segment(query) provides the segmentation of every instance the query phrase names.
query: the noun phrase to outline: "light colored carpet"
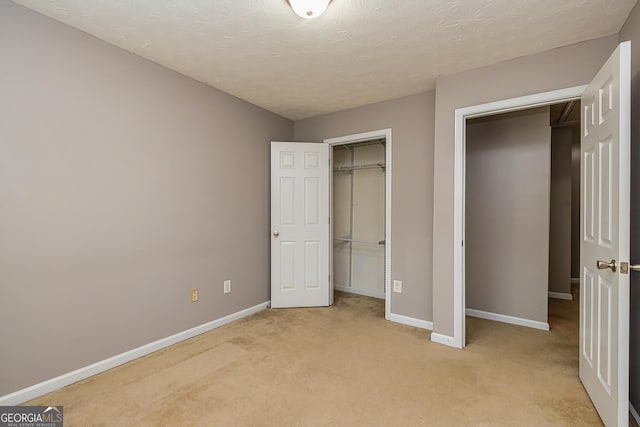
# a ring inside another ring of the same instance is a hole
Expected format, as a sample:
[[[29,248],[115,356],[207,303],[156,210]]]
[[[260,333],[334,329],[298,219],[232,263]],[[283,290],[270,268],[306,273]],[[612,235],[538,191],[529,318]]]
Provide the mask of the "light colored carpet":
[[[550,321],[553,331],[547,332],[468,317],[468,347],[462,351],[429,342],[430,332],[384,321],[384,301],[337,292],[335,305],[329,308],[269,310],[194,338],[37,399],[29,404],[64,405],[66,426],[189,426],[499,426],[602,425],[578,378],[577,302],[550,300]]]

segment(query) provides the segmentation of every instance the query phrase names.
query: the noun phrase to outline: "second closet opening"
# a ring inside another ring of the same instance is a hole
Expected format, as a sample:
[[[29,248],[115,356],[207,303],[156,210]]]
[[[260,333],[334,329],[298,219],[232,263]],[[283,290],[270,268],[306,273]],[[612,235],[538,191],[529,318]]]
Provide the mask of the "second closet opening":
[[[335,290],[358,294],[383,299],[385,298],[385,240],[386,168],[386,137],[343,145],[334,145],[332,149],[333,169],[332,184],[333,260],[333,282]]]

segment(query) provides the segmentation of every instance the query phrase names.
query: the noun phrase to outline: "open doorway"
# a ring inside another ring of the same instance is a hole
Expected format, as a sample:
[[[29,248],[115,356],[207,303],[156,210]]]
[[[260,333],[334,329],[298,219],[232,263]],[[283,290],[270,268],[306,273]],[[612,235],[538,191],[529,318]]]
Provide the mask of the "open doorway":
[[[332,146],[333,181],[332,192],[333,243],[333,275],[334,290],[368,296],[381,299],[385,298],[384,270],[385,222],[385,172],[386,168],[385,149],[385,138],[375,140]]]
[[[580,99],[587,86],[577,86],[575,87],[546,92],[461,108],[455,110],[454,147],[453,238],[454,245],[453,258],[453,336],[449,337],[441,334],[433,334],[430,340],[459,348],[464,348],[466,343],[465,330],[466,303],[465,288],[465,239],[464,230],[465,208],[464,204],[465,198],[466,122],[474,118],[550,105],[557,103]]]
[[[331,306],[334,301],[334,284],[349,291],[349,295],[360,295],[385,299],[380,306],[386,319],[395,320],[390,312],[391,210],[391,128],[329,139],[321,143],[287,142],[272,141],[271,146],[271,304],[272,308],[316,307]],[[334,230],[335,220],[332,216],[334,173],[338,184],[336,200],[339,226]],[[334,274],[334,244],[339,256]],[[332,167],[334,150],[338,161],[335,172]],[[342,283],[335,283],[336,272]]]
[[[571,233],[573,228],[579,229],[579,143],[580,101],[571,101],[471,119],[466,123],[465,274],[466,315],[544,330],[558,326],[574,332],[576,343],[579,322],[577,301],[572,305],[574,291],[571,282],[571,260],[573,254],[579,260],[579,236]],[[467,344],[474,341],[473,322],[467,324]],[[572,160],[572,149],[578,149],[577,163]],[[578,175],[577,186],[572,179],[574,174]],[[576,193],[578,200],[572,204],[572,196]],[[572,228],[572,217],[577,223]]]
[[[386,319],[390,313],[390,263],[391,255],[390,238],[391,224],[390,220],[391,194],[391,129],[369,132],[324,140],[330,146],[331,170],[330,178],[331,230],[330,258],[331,264],[331,284],[333,290],[385,300],[384,305]]]
[[[465,279],[465,196],[466,122],[473,118],[553,104],[577,99],[581,100],[582,118],[580,150],[581,175],[580,254],[580,295],[579,366],[580,378],[605,424],[620,425],[628,419],[629,349],[629,230],[631,95],[631,42],[623,42],[616,49],[588,85],[534,94],[456,109],[454,116],[453,261],[453,336],[435,333],[431,337],[432,341],[460,348],[465,348]]]

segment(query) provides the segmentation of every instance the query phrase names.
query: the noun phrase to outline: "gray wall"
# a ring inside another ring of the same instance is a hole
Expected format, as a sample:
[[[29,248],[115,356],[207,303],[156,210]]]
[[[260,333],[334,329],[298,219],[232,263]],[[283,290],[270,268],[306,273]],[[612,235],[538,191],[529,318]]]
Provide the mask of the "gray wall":
[[[549,221],[551,150],[551,129],[549,123],[549,107],[534,109],[468,121],[466,133],[466,157],[465,250],[466,304],[467,308],[547,323],[549,254]]]
[[[433,319],[435,332],[449,336],[453,336],[453,252],[454,136],[454,113],[457,108],[579,85],[588,83],[617,46],[617,35],[607,37],[560,48],[449,76],[438,78],[436,85],[436,110],[435,117],[433,245],[437,250],[433,250]]]
[[[574,127],[556,127],[551,130],[551,172],[550,195],[550,209],[549,216],[550,220],[549,241],[549,291],[567,294],[571,294],[572,230],[572,210],[579,210],[579,206],[573,207],[572,202],[572,147],[574,132]]]
[[[0,1],[0,117],[0,379],[0,396],[262,302],[269,300],[269,140],[290,140],[293,136],[292,122],[98,40],[86,34],[7,1]],[[190,288],[200,287],[200,302],[190,304]],[[223,296],[222,280],[232,279],[233,293]]]
[[[640,263],[640,135],[640,5],[636,4],[619,35],[620,42],[630,40],[632,44],[632,159],[631,178],[632,182],[631,189],[631,262]],[[636,410],[640,410],[640,273],[631,273],[631,294],[630,353],[630,401]]]
[[[295,122],[295,141],[321,141],[326,138],[341,136],[392,127],[392,251],[391,269],[392,279],[403,280],[403,293],[392,293],[391,313],[432,321],[432,285],[431,281],[433,188],[433,140],[434,92],[429,92],[325,115]]]

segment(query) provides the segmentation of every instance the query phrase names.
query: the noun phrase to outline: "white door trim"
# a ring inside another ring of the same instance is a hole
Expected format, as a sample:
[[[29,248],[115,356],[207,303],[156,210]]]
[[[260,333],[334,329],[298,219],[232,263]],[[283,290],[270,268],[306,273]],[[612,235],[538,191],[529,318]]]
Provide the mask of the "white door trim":
[[[458,348],[465,348],[465,288],[464,251],[463,245],[465,224],[464,208],[465,196],[465,168],[466,146],[466,120],[471,118],[491,115],[549,105],[555,103],[579,99],[587,86],[584,85],[519,97],[461,108],[455,110],[454,152],[455,157],[454,166],[454,268],[453,298],[454,316],[454,336],[449,340],[436,340],[438,342]]]
[[[380,138],[385,138],[385,159],[386,163],[385,184],[385,207],[386,211],[385,220],[385,276],[384,280],[385,286],[385,319],[391,320],[391,238],[391,225],[392,175],[392,128],[377,130],[339,137],[325,139],[324,143],[331,145],[342,145],[370,140]],[[329,179],[330,209],[332,210],[331,200],[333,196],[332,177],[333,173],[329,173]],[[330,243],[330,263],[332,263],[333,257],[333,245]],[[330,232],[330,239],[332,239],[334,221],[331,221]],[[333,289],[333,274],[331,274],[330,288]],[[332,158],[332,152],[330,152],[330,158]]]

